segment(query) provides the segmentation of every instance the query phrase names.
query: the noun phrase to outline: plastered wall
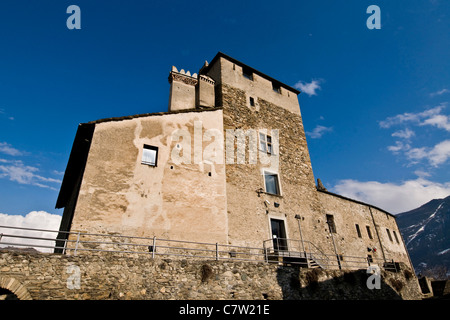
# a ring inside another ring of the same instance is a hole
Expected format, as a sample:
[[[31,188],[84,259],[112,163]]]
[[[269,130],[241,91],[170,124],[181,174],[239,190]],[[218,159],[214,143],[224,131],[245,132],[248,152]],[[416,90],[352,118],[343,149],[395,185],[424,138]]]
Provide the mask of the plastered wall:
[[[201,138],[210,128],[222,133],[222,109],[206,112],[188,112],[158,116],[141,117],[127,120],[97,123],[73,219],[72,231],[78,230],[92,232],[113,232],[137,236],[150,237],[154,236],[173,239],[188,239],[192,241],[227,242],[228,228],[226,209],[226,201],[225,168],[223,164],[210,165],[202,159],[203,152],[198,159],[194,157],[194,127],[196,123]],[[158,147],[158,160],[157,167],[141,164],[144,144]],[[186,156],[190,147],[190,163],[185,159],[174,161],[173,151],[178,156]],[[215,139],[199,141],[200,148],[204,151]],[[184,131],[185,136],[176,133]]]

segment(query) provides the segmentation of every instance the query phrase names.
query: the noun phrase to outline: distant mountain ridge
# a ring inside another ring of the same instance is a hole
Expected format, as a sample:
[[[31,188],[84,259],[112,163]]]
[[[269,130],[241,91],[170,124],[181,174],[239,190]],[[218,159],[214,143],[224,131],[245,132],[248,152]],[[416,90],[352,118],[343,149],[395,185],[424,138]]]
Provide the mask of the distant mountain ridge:
[[[415,269],[417,274],[425,270],[437,267],[444,267],[450,272],[450,196],[443,199],[434,199],[418,208],[396,215],[398,225],[401,232]]]

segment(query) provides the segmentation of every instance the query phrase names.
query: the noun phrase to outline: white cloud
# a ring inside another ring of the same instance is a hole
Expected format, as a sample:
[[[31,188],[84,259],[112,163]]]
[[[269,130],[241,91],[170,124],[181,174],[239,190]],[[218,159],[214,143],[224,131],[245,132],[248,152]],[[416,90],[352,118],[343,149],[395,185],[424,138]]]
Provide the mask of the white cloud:
[[[440,115],[435,115],[423,121],[420,125],[430,125],[435,126],[441,129],[443,129],[447,131],[450,131],[450,120],[448,116],[446,115],[442,115],[438,114]]]
[[[14,148],[9,144],[5,142],[0,142],[0,153],[3,153],[12,156],[18,156],[23,155],[23,152],[19,150]]]
[[[431,166],[436,167],[446,162],[450,157],[450,140],[445,140],[430,148],[423,147],[421,148],[413,148],[406,153],[408,158],[414,161],[425,159],[427,159]]]
[[[319,80],[313,80],[309,83],[307,83],[300,81],[295,84],[294,87],[295,88],[299,89],[300,91],[305,93],[309,95],[307,96],[317,95],[316,91],[321,89],[320,83],[323,81]]]
[[[0,213],[0,226],[9,226],[23,228],[27,228],[49,230],[53,230],[58,231],[60,226],[62,216],[55,214],[51,214],[44,211],[33,211],[24,216],[20,215],[11,215]],[[34,247],[37,245],[44,246],[54,246],[56,242],[48,240],[24,239],[5,236],[7,235],[24,236],[42,238],[48,238],[55,239],[58,232],[37,231],[33,231],[17,229],[4,228],[0,227],[0,231],[3,235],[0,243],[6,243],[23,244],[26,246],[16,246],[21,248],[32,247],[41,252],[54,252],[51,248]],[[2,247],[15,246],[11,244],[3,244]]]
[[[430,177],[431,175],[431,174],[422,170],[418,170],[414,171],[414,174],[418,176],[419,178],[423,178]]]
[[[446,104],[442,103],[440,105],[422,112],[414,113],[407,113],[399,114],[395,116],[386,118],[385,120],[379,122],[380,127],[385,128],[389,128],[395,125],[398,125],[406,122],[410,122],[418,124],[421,124],[421,120],[425,119],[429,119],[434,117],[440,114],[443,109],[445,108]]]
[[[394,145],[388,146],[387,149],[395,154],[403,152],[407,159],[411,161],[411,164],[415,164],[422,160],[427,160],[432,167],[437,167],[445,163],[450,157],[450,140],[445,140],[431,147],[425,146],[412,148],[409,139],[415,135],[415,132],[408,128],[396,131],[391,136],[407,140],[405,141],[396,141]],[[440,105],[422,112],[414,113],[402,113],[379,122],[380,127],[385,128],[389,128],[393,126],[407,123],[419,126],[434,126],[440,129],[450,132],[450,117],[446,115],[442,114],[442,110],[446,107],[446,103],[441,103]]]
[[[409,144],[405,143],[404,143],[401,141],[396,141],[396,142],[395,146],[388,146],[387,149],[392,152],[396,154],[400,152],[401,151],[406,151],[410,149],[411,148]]]
[[[447,197],[450,193],[450,183],[443,184],[430,181],[421,177],[416,179],[404,181],[400,184],[390,183],[383,183],[375,181],[357,181],[351,179],[339,181],[333,188],[334,192],[350,198],[374,205],[394,214],[400,213],[414,209],[424,204],[433,199]]]
[[[313,130],[312,132],[306,132],[307,135],[314,139],[319,138],[321,138],[326,132],[330,132],[333,130],[332,127],[327,127],[319,125],[317,125]]]
[[[406,139],[408,139],[415,135],[415,132],[411,130],[408,128],[404,129],[406,130],[400,130],[393,133],[392,136],[395,137]]]
[[[430,94],[431,97],[433,97],[437,95],[441,95],[445,93],[449,93],[450,91],[450,90],[449,90],[445,88],[444,89],[431,93]]]
[[[17,182],[20,184],[32,185],[37,186],[43,188],[48,188],[53,190],[57,190],[55,188],[43,183],[61,183],[61,180],[51,178],[47,178],[39,175],[36,173],[40,170],[36,167],[28,166],[24,165],[21,160],[10,160],[0,159],[0,163],[4,163],[4,165],[0,165],[0,178],[6,178],[12,181]]]
[[[417,163],[418,161],[416,160],[421,160],[428,156],[424,146],[421,148],[413,148],[409,150],[408,150],[406,154],[409,159],[413,161],[413,163]]]

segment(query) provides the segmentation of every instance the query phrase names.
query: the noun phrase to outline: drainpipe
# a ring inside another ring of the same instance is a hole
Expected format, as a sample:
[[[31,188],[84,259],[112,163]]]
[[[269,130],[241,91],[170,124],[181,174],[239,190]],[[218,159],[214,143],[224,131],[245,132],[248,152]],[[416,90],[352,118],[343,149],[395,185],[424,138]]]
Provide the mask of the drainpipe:
[[[383,246],[381,242],[381,240],[376,223],[375,222],[373,214],[370,206],[369,205],[369,210],[372,218],[375,230],[377,235],[378,241],[380,245],[380,248],[382,252],[384,262],[386,262],[386,258]]]
[[[306,255],[303,239],[302,232],[300,223],[300,219],[301,219],[300,215],[296,214],[295,217],[296,218],[298,222],[298,226],[300,234],[300,238],[302,246],[302,251],[304,252],[305,256],[306,259]]]
[[[338,252],[337,251],[336,245],[334,240],[333,231],[332,233],[331,228],[329,223],[328,221],[326,222],[329,228],[329,233],[331,237],[334,249],[335,254],[337,259],[339,270],[343,269],[342,268]]]

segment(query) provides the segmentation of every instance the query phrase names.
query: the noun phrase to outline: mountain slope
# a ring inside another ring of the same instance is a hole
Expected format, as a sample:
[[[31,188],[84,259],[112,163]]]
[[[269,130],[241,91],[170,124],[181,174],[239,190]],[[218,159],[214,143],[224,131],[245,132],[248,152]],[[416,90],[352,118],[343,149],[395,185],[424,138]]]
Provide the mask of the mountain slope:
[[[450,196],[444,199],[436,199],[431,201],[416,209],[396,215],[397,222],[417,273],[419,273],[426,269],[444,266],[450,271]]]

